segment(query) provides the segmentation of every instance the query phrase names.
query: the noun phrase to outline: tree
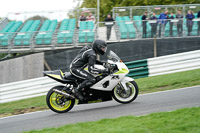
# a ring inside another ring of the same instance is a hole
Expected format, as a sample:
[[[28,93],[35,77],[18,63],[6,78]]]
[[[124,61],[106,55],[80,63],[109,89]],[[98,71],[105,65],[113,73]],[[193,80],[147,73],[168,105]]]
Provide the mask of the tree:
[[[69,18],[78,18],[78,11],[81,7],[79,6],[81,6],[79,2],[76,7],[68,12],[68,14],[67,14]]]
[[[111,13],[113,8],[114,7],[118,7],[135,6],[139,6],[156,5],[166,5],[183,4],[199,4],[199,0],[133,0],[135,1],[131,0],[100,0],[100,20],[103,21],[107,14]],[[83,0],[83,2],[81,6],[81,8],[85,7],[86,8],[97,8],[97,0]]]

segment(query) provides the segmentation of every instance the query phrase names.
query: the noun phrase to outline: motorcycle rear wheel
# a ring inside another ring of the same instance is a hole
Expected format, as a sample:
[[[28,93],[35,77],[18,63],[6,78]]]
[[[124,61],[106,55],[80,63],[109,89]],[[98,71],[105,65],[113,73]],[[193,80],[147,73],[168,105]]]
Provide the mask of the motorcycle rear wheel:
[[[117,102],[122,103],[124,104],[129,103],[133,101],[137,98],[139,89],[138,88],[137,83],[134,81],[129,81],[131,82],[127,82],[126,85],[128,89],[126,92],[125,89],[119,84],[113,89],[112,94],[113,97]]]
[[[54,89],[56,89],[62,91],[62,90],[64,86],[56,86],[52,88],[52,89],[51,88],[47,94],[46,98],[46,102],[49,108],[53,111],[57,113],[65,113],[71,110],[73,107],[75,103],[75,99],[66,99],[66,97],[57,93],[52,90]]]

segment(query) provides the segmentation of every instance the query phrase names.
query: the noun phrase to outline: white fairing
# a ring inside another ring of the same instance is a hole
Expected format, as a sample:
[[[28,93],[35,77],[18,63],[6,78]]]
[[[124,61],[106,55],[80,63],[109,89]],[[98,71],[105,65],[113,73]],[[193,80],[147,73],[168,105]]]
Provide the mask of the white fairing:
[[[129,71],[127,67],[113,51],[110,51],[109,55],[108,53],[108,59],[107,63],[111,65],[116,65],[118,69],[118,71],[117,71],[113,74],[111,74],[101,80],[89,88],[94,89],[106,91],[112,91],[115,86],[121,82],[121,85],[125,88],[123,89],[127,90],[126,83],[130,81],[133,81],[133,79],[128,77],[124,77],[129,73]],[[100,65],[95,65],[96,68],[101,69],[105,69],[105,67]],[[99,75],[94,75],[95,77]]]
[[[90,88],[94,89],[107,91],[111,91],[119,82],[121,82],[123,87],[125,88],[123,89],[127,89],[126,85],[125,84],[129,81],[133,81],[133,79],[128,77],[124,77],[129,73],[129,71],[126,65],[122,62],[116,62],[116,63],[112,61],[108,60],[108,63],[112,64],[116,64],[119,70],[119,71],[123,69],[124,70],[126,70],[126,72],[118,72],[114,74],[110,75],[109,75],[100,81],[95,84]],[[107,81],[109,82],[108,86],[105,87],[104,85]]]
[[[129,70],[127,66],[122,62],[117,62],[116,64],[119,70],[122,69],[126,69],[128,72],[126,74],[130,73],[129,72]]]
[[[110,75],[106,77],[92,86],[91,88],[94,89],[107,91],[111,91],[124,77],[124,76],[125,75]],[[106,82],[107,82],[108,80],[109,84],[106,88],[102,85]],[[119,77],[117,78],[116,76],[117,76]]]

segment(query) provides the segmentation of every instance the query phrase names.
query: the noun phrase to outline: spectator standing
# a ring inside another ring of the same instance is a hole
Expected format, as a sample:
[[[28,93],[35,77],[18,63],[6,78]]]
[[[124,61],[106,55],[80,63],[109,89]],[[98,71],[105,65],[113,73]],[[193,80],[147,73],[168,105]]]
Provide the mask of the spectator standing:
[[[107,22],[106,24],[105,22],[105,24],[107,28],[107,40],[109,40],[110,39],[111,31],[113,24],[114,20],[115,21],[111,16],[112,15],[108,14],[106,19],[103,21]],[[111,23],[107,23],[109,22]]]
[[[200,35],[200,21],[198,21],[198,35]],[[198,17],[200,20],[200,10],[197,15],[197,19]]]
[[[82,12],[80,18],[79,16],[78,28],[80,27],[80,22],[82,21],[86,21],[86,16],[85,18],[84,12]]]
[[[170,37],[174,36],[173,35],[173,22],[171,20],[174,19],[173,12],[171,12],[171,14],[169,18],[170,19]]]
[[[179,21],[177,23],[177,27],[178,35],[181,36],[182,36],[183,26],[183,16],[180,9],[179,11],[178,9],[178,13],[177,13],[176,17]]]
[[[192,31],[193,21],[192,20],[196,17],[192,14],[194,13],[190,10],[189,10],[186,16],[187,21],[188,35],[189,36],[190,36]]]
[[[159,38],[161,36],[161,32],[164,32],[165,26],[167,23],[166,19],[168,19],[168,10],[165,10],[165,12],[160,14],[159,19]]]
[[[142,19],[143,33],[143,38],[146,38],[146,33],[147,35],[146,30],[147,24],[146,26],[147,21],[145,20],[149,19],[147,17],[147,11],[145,11],[143,17],[142,15]]]
[[[83,12],[82,11],[80,18],[79,16],[79,21],[86,21],[86,18]]]
[[[151,37],[154,37],[152,36],[156,35],[157,27],[157,21],[155,23],[151,23]],[[152,20],[157,20],[157,18],[155,13],[153,11],[153,14],[151,18],[149,19]]]
[[[89,16],[86,17],[86,20],[89,21],[94,21],[95,23],[95,18],[92,13],[89,13]]]

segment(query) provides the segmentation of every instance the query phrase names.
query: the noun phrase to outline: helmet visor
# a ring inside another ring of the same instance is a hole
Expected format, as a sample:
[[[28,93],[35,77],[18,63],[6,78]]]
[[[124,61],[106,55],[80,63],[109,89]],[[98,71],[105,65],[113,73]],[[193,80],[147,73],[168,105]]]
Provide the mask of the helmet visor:
[[[107,47],[101,47],[101,49],[105,54],[107,50]]]

